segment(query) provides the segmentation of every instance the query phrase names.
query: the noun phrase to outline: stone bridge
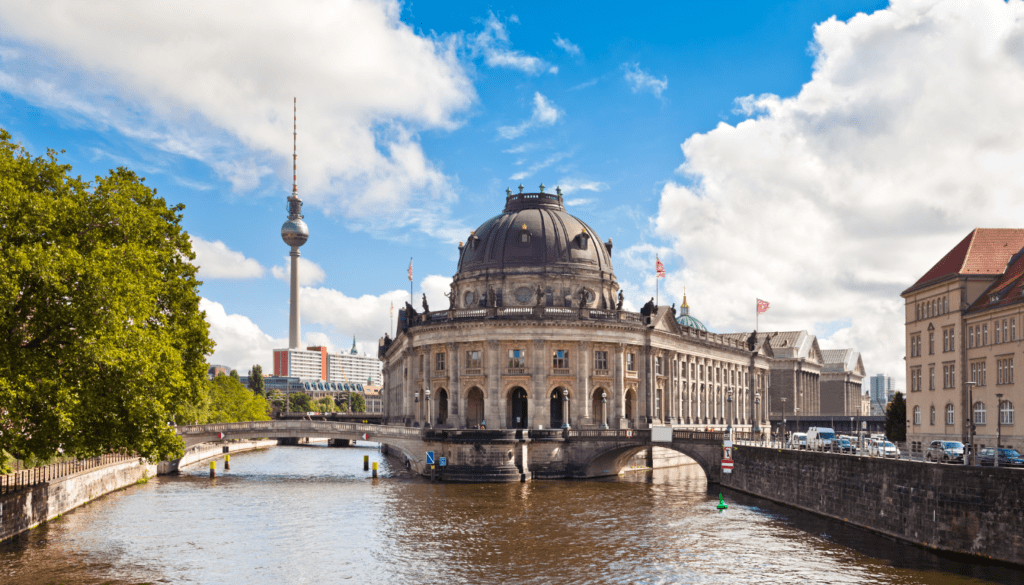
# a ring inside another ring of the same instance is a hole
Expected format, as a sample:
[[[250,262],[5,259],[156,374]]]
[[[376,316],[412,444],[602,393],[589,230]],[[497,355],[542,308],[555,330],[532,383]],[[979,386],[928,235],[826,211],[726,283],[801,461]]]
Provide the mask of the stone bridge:
[[[498,430],[468,429],[424,429],[401,426],[307,420],[274,420],[268,421],[179,426],[177,430],[187,446],[224,439],[289,438],[318,437],[332,439],[367,440],[381,443],[383,451],[417,473],[430,476],[431,470],[425,460],[427,450],[446,458],[447,466],[434,470],[442,480],[466,482],[508,482],[541,479],[589,478],[616,475],[636,453],[653,446],[668,448],[692,458],[704,471],[710,484],[720,482],[720,463],[725,433],[670,429],[665,427],[643,430],[504,429]]]

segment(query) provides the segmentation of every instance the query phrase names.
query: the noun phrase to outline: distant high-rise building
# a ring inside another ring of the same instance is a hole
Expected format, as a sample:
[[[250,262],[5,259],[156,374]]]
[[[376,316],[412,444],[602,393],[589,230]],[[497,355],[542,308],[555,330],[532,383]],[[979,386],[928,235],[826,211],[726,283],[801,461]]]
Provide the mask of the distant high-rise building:
[[[884,415],[886,405],[892,398],[896,391],[895,382],[893,378],[884,374],[878,374],[869,378],[869,392],[871,400],[871,414],[876,415]]]
[[[353,348],[347,353],[328,353],[327,348],[320,346],[309,347],[305,350],[297,349],[275,349],[273,357],[273,375],[297,377],[304,381],[323,381],[341,383],[352,383],[382,385],[382,364],[378,358],[365,355],[358,355],[353,341]]]

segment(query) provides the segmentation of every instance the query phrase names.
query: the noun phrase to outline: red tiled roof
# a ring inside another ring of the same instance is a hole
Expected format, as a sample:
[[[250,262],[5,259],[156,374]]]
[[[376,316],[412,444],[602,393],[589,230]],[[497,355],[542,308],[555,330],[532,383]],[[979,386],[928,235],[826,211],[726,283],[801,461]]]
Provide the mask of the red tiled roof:
[[[955,275],[998,275],[1003,273],[1010,258],[1024,247],[1024,229],[990,228],[976,228],[950,251],[910,288],[905,293],[926,284]]]
[[[983,294],[978,297],[967,311],[972,312],[1014,304],[1024,301],[1022,294],[1024,290],[1024,253],[1016,258],[1003,275],[994,281]],[[997,296],[993,300],[993,294]]]

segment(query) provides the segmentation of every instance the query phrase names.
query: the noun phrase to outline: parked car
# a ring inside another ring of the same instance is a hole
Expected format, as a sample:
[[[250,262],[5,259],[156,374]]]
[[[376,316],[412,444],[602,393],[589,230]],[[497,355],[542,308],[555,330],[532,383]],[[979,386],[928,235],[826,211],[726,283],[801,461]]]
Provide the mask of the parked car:
[[[1024,467],[1024,457],[1016,449],[1002,448],[999,451],[999,465],[1007,467]],[[996,448],[982,448],[978,453],[978,464],[985,466],[994,466]]]
[[[820,427],[810,427],[806,434],[807,438],[807,448],[812,450],[821,451],[828,451],[832,450],[832,444],[835,438],[835,433],[832,428]]]
[[[843,453],[847,453],[856,454],[857,451],[856,444],[847,437],[840,437],[836,442],[835,446],[837,451]]]
[[[964,457],[964,444],[957,441],[951,441],[935,440],[930,443],[926,451],[925,456],[926,460],[931,461],[947,463],[955,462],[959,463],[963,463]]]
[[[897,447],[891,441],[873,439],[872,442],[870,454],[874,456],[898,458],[900,453]]]
[[[794,433],[791,435],[790,444],[791,448],[800,449],[807,449],[807,433],[800,433]]]

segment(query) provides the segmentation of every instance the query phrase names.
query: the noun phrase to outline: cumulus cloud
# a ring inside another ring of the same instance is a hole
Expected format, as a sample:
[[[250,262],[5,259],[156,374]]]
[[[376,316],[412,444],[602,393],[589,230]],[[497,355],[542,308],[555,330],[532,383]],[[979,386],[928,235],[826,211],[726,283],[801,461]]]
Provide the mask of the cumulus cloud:
[[[542,59],[527,55],[511,48],[511,44],[506,26],[491,12],[485,21],[483,30],[476,34],[468,37],[468,44],[474,55],[482,55],[487,66],[515,69],[531,75],[536,75],[547,71],[553,74],[557,74],[557,67],[552,67]],[[514,14],[508,21],[518,23],[518,19]]]
[[[816,53],[812,78],[795,97],[767,95],[739,99],[736,106],[754,117],[688,138],[683,144],[685,182],[670,182],[663,187],[656,227],[686,263],[678,278],[665,283],[678,297],[685,281],[695,313],[719,330],[750,330],[756,297],[771,301],[771,308],[761,319],[762,329],[811,329],[814,325],[851,321],[821,341],[824,347],[853,347],[863,352],[866,369],[904,379],[903,302],[898,293],[912,284],[974,227],[1020,227],[1024,211],[1024,178],[1018,165],[1024,153],[1024,47],[1024,3],[987,0],[966,3],[895,0],[890,8],[840,21],[833,18],[816,26],[814,34]]]
[[[213,355],[208,358],[209,363],[226,365],[238,370],[242,376],[255,364],[262,364],[265,374],[272,374],[272,349],[288,347],[288,339],[275,339],[265,333],[247,317],[239,314],[228,314],[222,304],[202,297],[199,307],[201,311],[205,311],[206,320],[210,328],[210,338],[217,343]]]
[[[313,286],[322,283],[326,277],[326,273],[320,265],[301,256],[299,258],[299,282],[300,286]],[[271,267],[271,272],[274,278],[290,283],[291,273],[290,257],[284,256],[284,265]]]
[[[356,227],[381,232],[408,225],[445,238],[464,229],[447,220],[454,195],[450,179],[423,153],[417,133],[428,129],[450,130],[460,126],[460,116],[477,98],[458,55],[462,41],[459,36],[421,36],[401,21],[401,4],[395,0],[335,2],[324,0],[285,5],[267,0],[206,3],[113,1],[94,6],[67,0],[13,0],[0,4],[0,24],[6,58],[0,64],[0,89],[91,127],[113,130],[167,152],[203,161],[241,192],[256,190],[275,174],[279,181],[290,174],[292,97],[299,96],[299,179],[302,198],[330,213],[341,213]],[[501,51],[486,53],[498,64]]]
[[[534,106],[531,118],[516,126],[505,126],[499,127],[498,131],[502,138],[509,139],[516,139],[528,130],[535,127],[554,125],[563,114],[551,101],[539,92],[535,92],[534,98],[533,102]]]
[[[199,267],[199,276],[204,279],[236,279],[261,278],[266,270],[256,260],[245,257],[243,253],[232,250],[220,241],[208,241],[194,235],[190,237],[193,251],[197,257],[193,263]]]
[[[607,189],[607,184],[597,181],[589,181],[571,178],[564,178],[559,183],[559,185],[565,194],[571,193],[578,190],[597,192]]]
[[[631,88],[634,94],[643,91],[652,93],[656,97],[660,98],[662,93],[667,90],[668,84],[667,76],[664,76],[660,79],[644,71],[640,68],[639,63],[627,64],[623,64],[624,78]]]
[[[565,51],[570,55],[578,57],[582,54],[579,46],[566,39],[562,38],[560,35],[556,34],[556,38],[552,40],[554,44]]]
[[[563,203],[567,206],[578,206],[587,205],[593,203],[596,199],[586,198],[574,198],[572,199],[565,199]]]

